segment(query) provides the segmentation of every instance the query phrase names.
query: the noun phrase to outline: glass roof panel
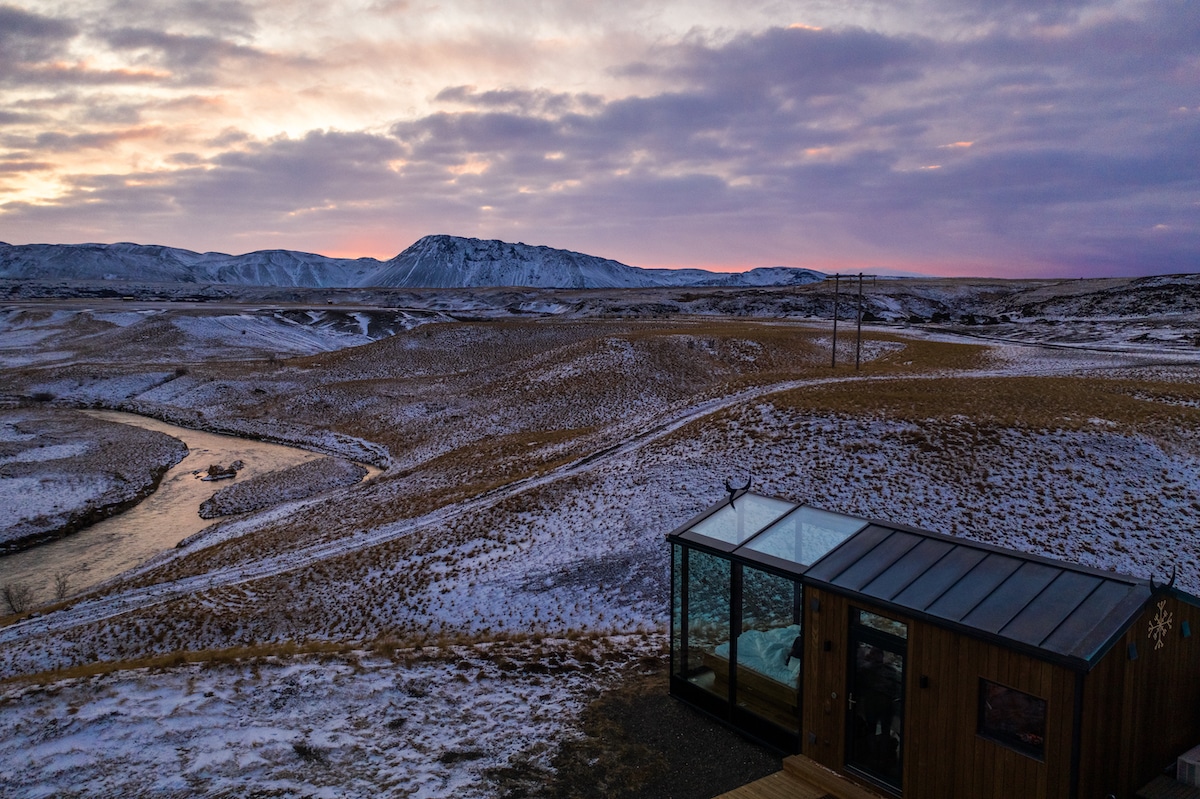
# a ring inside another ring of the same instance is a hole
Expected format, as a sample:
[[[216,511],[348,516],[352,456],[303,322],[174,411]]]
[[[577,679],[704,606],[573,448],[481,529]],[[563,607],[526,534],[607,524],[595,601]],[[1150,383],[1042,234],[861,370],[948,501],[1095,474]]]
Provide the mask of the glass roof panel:
[[[681,537],[689,538],[695,534],[730,544],[739,545],[797,505],[785,501],[752,494],[746,494],[737,498],[732,506],[727,504],[695,525]]]
[[[867,526],[868,521],[807,506],[803,506],[781,519],[744,547],[744,549],[772,556],[804,566],[811,565],[852,535]]]

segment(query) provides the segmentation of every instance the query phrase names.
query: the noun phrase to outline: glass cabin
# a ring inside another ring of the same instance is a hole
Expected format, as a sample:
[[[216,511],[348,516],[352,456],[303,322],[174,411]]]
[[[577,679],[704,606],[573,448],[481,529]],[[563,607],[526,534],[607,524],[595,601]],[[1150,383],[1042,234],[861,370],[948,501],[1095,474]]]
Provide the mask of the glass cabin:
[[[779,749],[791,752],[799,751],[804,643],[804,608],[801,575],[811,565],[867,525],[867,521],[784,500],[746,493],[705,512],[669,535],[672,554],[671,692],[751,735]]]

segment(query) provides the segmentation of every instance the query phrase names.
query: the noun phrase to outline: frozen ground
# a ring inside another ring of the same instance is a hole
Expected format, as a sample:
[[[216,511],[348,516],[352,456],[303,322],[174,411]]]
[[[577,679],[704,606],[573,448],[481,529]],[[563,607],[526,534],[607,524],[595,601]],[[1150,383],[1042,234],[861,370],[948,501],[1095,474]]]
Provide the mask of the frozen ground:
[[[336,488],[358,484],[367,473],[366,468],[342,459],[326,457],[266,474],[222,488],[200,505],[199,516],[208,519],[269,508],[288,501],[303,499]]]
[[[61,364],[12,366],[7,376],[16,395],[57,386],[56,404],[66,407],[85,388],[92,400],[220,430],[272,436],[345,455],[370,451],[386,471],[370,482],[222,521],[170,552],[61,608],[0,627],[0,677],[15,678],[60,670],[38,689],[17,678],[0,698],[0,780],[5,796],[68,795],[85,783],[101,795],[217,795],[258,790],[277,795],[491,795],[490,768],[523,762],[542,764],[597,687],[665,647],[667,560],[663,535],[723,495],[723,481],[753,475],[756,490],[863,516],[879,517],[1160,579],[1177,565],[1181,588],[1200,592],[1200,564],[1191,541],[1200,509],[1200,393],[1196,351],[1175,347],[1121,352],[1029,346],[869,328],[860,372],[842,338],[838,370],[829,369],[829,327],[774,319],[566,319],[561,317],[427,325],[354,348],[289,358],[232,361],[192,355],[186,344],[130,339],[117,347],[155,346],[187,371],[142,388],[138,359],[97,366],[82,344]],[[419,714],[405,687],[427,679],[437,687]],[[98,740],[115,766],[105,772],[81,753]],[[297,647],[359,651],[336,656],[289,655]],[[490,731],[477,732],[462,708],[487,717]],[[551,669],[547,651],[560,646],[574,653]],[[400,743],[388,723],[402,716]]]
[[[0,762],[4,766],[0,780],[7,797],[91,797],[240,795],[330,797],[490,797],[496,795],[495,773],[501,769],[540,770],[547,768],[557,739],[570,732],[570,721],[587,701],[629,670],[629,654],[649,649],[641,638],[578,639],[454,645],[426,651],[396,650],[315,655],[134,671],[31,688],[12,687],[0,695]]]

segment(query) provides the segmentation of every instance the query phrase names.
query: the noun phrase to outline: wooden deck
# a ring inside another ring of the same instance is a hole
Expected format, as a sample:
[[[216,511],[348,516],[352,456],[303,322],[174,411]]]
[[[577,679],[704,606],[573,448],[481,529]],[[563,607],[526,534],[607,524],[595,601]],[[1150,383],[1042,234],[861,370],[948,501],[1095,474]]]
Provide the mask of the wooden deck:
[[[819,765],[803,755],[796,755],[784,759],[783,770],[719,796],[715,799],[881,799],[880,795],[849,782],[839,775]]]

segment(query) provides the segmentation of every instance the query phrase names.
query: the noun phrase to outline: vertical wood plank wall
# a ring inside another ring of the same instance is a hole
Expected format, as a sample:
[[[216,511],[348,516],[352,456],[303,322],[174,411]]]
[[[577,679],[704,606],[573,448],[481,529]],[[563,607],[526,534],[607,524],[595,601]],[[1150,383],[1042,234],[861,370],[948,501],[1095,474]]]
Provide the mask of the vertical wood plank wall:
[[[1070,789],[1075,681],[1074,671],[999,646],[926,624],[910,625],[904,773],[904,795],[918,797],[1027,797],[1031,799],[1068,798]],[[1047,702],[1044,758],[1039,760],[978,735],[980,678],[1042,698]],[[928,687],[920,688],[921,676],[928,677]]]
[[[804,600],[805,658],[803,682],[804,697],[802,714],[801,747],[802,753],[828,768],[840,771],[844,768],[847,663],[848,603],[843,596],[806,586]],[[830,643],[830,651],[825,651],[826,640]],[[820,609],[813,610],[815,602]]]
[[[810,586],[805,589],[806,656],[801,752],[821,764],[844,773],[849,609],[852,605],[909,621],[904,735],[903,794],[909,797],[971,797],[979,799],[1070,799],[1077,671],[949,630],[919,622]],[[1187,750],[1200,744],[1200,607],[1165,594],[1151,602],[1143,615],[1092,671],[1083,675],[1078,799],[1128,798]],[[981,677],[1047,700],[1045,755],[1040,761],[978,735],[979,682]],[[1159,612],[1158,599],[1165,599],[1164,611],[1172,616],[1163,647],[1156,650],[1147,630]],[[1129,661],[1128,645],[1136,644],[1139,658]],[[1184,620],[1190,624],[1191,638],[1181,634]]]
[[[848,626],[850,604],[909,622],[905,693],[906,703],[903,739],[903,795],[911,797],[961,797],[1007,799],[1068,799],[1070,790],[1075,680],[1074,671],[994,645],[913,620],[831,592],[806,587],[805,604],[806,651],[814,654],[805,663],[802,753],[833,770],[844,771]],[[985,678],[1047,700],[1045,760],[1035,759],[977,735],[980,678]],[[922,676],[928,677],[928,687],[920,687]],[[819,600],[819,610],[812,610],[812,600]]]
[[[1085,679],[1080,786],[1079,799],[1103,799],[1108,796],[1130,797],[1180,755],[1200,743],[1200,608],[1172,597],[1161,596],[1151,602],[1140,618]],[[1165,599],[1164,611],[1171,615],[1171,626],[1158,650],[1149,634],[1149,626],[1159,612],[1158,602]],[[1185,638],[1182,633],[1183,621],[1189,622],[1193,637]],[[1129,660],[1129,645],[1137,646],[1138,659]]]

